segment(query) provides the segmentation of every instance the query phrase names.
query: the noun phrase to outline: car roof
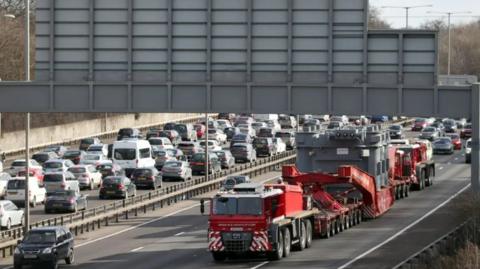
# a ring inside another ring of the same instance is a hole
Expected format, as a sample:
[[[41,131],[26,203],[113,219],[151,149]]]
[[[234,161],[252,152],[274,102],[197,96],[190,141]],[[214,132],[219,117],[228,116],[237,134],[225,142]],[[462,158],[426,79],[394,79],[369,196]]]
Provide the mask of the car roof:
[[[63,230],[68,232],[71,231],[67,228],[62,226],[50,226],[46,227],[35,227],[30,230],[33,231],[56,231]]]

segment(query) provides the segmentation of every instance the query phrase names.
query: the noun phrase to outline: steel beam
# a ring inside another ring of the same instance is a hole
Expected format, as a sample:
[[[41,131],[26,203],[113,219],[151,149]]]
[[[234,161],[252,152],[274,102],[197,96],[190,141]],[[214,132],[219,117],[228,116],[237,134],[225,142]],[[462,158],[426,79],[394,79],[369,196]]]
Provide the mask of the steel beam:
[[[475,84],[472,90],[472,113],[471,117],[472,121],[472,140],[471,163],[471,178],[472,188],[475,193],[480,193],[480,131],[480,84]]]

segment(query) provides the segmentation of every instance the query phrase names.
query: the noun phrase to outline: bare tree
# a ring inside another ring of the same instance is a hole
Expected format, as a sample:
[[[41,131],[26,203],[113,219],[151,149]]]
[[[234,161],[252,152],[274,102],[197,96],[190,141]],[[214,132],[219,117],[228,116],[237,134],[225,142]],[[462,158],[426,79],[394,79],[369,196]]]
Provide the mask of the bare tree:
[[[371,6],[369,9],[369,29],[390,29],[391,27],[391,25],[386,21],[381,18],[381,11],[377,8]]]

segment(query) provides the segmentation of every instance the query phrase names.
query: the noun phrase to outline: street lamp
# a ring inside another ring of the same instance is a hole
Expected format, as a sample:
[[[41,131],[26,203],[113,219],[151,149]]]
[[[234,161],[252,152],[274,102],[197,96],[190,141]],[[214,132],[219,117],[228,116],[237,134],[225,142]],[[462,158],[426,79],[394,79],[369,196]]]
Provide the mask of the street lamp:
[[[410,28],[409,27],[409,13],[410,9],[420,8],[431,7],[434,5],[417,5],[415,6],[383,6],[380,8],[390,8],[405,9],[406,13],[406,29]]]
[[[27,112],[25,119],[25,143],[26,151],[25,149],[26,170],[26,174],[25,181],[26,179],[25,190],[25,208],[24,219],[25,217],[24,226],[24,231],[25,235],[29,230],[30,224],[30,215],[29,192],[29,176],[30,148],[29,144],[30,126],[30,113]],[[25,61],[24,65],[25,71],[25,81],[30,82],[30,0],[24,0],[25,10],[25,32],[24,57]]]
[[[438,12],[430,11],[427,13],[434,14],[438,14],[447,15],[448,19],[448,59],[447,74],[450,75],[451,75],[451,48],[452,50],[451,41],[452,32],[451,29],[451,19],[452,15],[463,14],[471,14],[471,12],[470,11],[462,12]]]

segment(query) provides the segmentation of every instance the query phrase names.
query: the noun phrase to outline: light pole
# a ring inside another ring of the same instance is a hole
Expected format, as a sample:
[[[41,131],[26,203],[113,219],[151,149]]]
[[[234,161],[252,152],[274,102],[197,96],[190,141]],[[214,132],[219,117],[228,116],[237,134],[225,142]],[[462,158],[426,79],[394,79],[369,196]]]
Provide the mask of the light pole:
[[[452,15],[463,14],[470,14],[472,13],[468,11],[466,12],[436,12],[430,11],[427,13],[434,14],[440,14],[447,15],[448,19],[448,58],[447,75],[451,75],[451,58],[452,52],[451,54],[452,46],[452,42],[451,38],[452,38],[451,19]]]
[[[24,235],[29,231],[30,221],[30,215],[29,192],[29,169],[30,149],[29,144],[30,122],[30,113],[26,113],[25,124],[25,144],[26,148],[25,152],[26,166],[26,174],[25,181],[26,179],[25,190],[25,211],[24,215],[25,219],[24,224]],[[24,51],[24,55],[25,63],[24,61],[25,75],[25,81],[30,81],[30,0],[24,0],[25,8],[25,24]]]
[[[401,9],[405,9],[406,15],[406,29],[410,28],[409,27],[409,13],[410,9],[420,8],[431,7],[433,6],[431,5],[418,5],[414,6],[383,6],[380,8],[392,8]]]

